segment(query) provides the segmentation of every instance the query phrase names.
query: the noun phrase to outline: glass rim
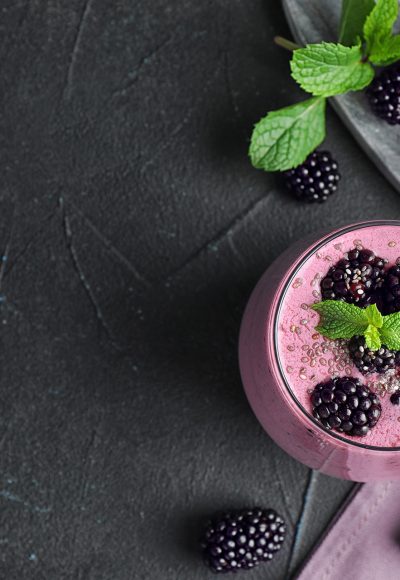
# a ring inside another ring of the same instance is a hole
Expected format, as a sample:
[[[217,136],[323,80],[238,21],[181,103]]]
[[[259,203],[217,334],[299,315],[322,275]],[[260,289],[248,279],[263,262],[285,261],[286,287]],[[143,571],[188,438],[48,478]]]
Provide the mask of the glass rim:
[[[274,314],[274,321],[273,325],[274,333],[274,353],[278,367],[280,376],[287,390],[298,409],[312,422],[317,429],[330,436],[346,444],[364,449],[376,451],[400,451],[400,446],[392,447],[387,447],[365,444],[354,441],[344,437],[333,430],[329,430],[319,423],[315,417],[305,409],[296,396],[291,387],[287,379],[279,353],[278,344],[278,325],[283,303],[290,285],[308,259],[316,252],[331,241],[342,235],[350,232],[354,230],[377,226],[394,225],[400,226],[400,220],[370,220],[351,224],[335,230],[330,234],[325,235],[322,240],[307,247],[304,254],[300,260],[290,272],[280,293]]]

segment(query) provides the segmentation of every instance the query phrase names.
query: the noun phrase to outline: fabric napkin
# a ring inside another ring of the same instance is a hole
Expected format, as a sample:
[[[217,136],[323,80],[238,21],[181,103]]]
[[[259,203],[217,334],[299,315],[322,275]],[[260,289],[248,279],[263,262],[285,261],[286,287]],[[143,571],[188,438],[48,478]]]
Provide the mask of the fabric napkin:
[[[297,576],[295,580],[400,580],[400,482],[386,482],[382,483],[369,483],[358,486],[347,502],[344,508],[333,522],[324,536],[318,544]]]

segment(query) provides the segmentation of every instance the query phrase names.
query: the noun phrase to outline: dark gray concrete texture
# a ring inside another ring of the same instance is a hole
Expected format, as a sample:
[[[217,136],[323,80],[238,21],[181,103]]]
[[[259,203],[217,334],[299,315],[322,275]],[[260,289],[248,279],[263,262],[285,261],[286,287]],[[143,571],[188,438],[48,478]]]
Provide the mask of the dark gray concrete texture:
[[[246,401],[237,368],[237,340],[241,315],[252,288],[266,267],[292,242],[313,231],[360,219],[399,217],[400,199],[330,110],[327,145],[339,160],[343,177],[339,192],[325,205],[303,206],[286,194],[276,176],[253,170],[246,155],[252,126],[266,111],[299,100],[303,95],[289,79],[288,54],[271,42],[275,33],[289,34],[279,0],[148,1],[118,0],[3,0],[0,4],[0,247],[4,256],[0,270],[1,314],[0,465],[0,579],[7,580],[203,580],[213,577],[203,565],[196,543],[206,517],[220,509],[257,505],[276,508],[288,520],[288,540],[274,561],[235,578],[286,580],[304,558],[352,486],[312,472],[283,453],[260,428]]]

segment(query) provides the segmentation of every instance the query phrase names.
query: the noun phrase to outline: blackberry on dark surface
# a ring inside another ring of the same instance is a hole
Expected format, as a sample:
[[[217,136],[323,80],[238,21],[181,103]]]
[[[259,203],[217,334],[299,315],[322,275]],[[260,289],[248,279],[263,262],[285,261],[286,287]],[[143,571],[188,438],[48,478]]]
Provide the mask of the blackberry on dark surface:
[[[332,157],[329,151],[313,151],[302,164],[293,169],[287,171],[283,173],[286,186],[289,190],[293,192],[298,199],[310,203],[322,203],[337,190],[337,186],[340,179],[337,162]]]
[[[371,106],[376,115],[383,119],[391,125],[400,124],[400,66],[397,62],[395,65],[385,68],[372,82],[366,91],[367,96]]]
[[[369,349],[366,345],[365,337],[361,336],[354,336],[349,342],[348,346],[351,358],[358,369],[364,374],[377,373],[381,374],[393,368],[400,363],[400,352],[391,350],[384,345],[379,349],[374,351]]]
[[[385,278],[382,289],[381,308],[384,314],[391,314],[400,311],[400,265],[395,265],[388,269]]]
[[[381,414],[381,405],[378,396],[356,378],[350,377],[341,377],[329,380],[316,386],[311,395],[311,399],[314,417],[327,429],[334,430],[353,436],[365,436],[377,423]]]
[[[398,392],[393,393],[390,398],[390,402],[394,405],[400,405],[400,391],[396,391]]]
[[[327,274],[321,281],[321,292],[323,300],[339,300],[356,304],[361,307],[365,307],[378,301],[380,292],[384,278],[384,271],[386,260],[376,256],[371,250],[354,248],[345,254],[343,258],[330,268]]]
[[[206,562],[213,572],[219,573],[234,572],[253,568],[261,562],[271,560],[276,552],[280,550],[286,531],[284,520],[272,509],[265,510],[257,508],[232,512],[222,514],[209,523],[205,532],[202,542],[203,553]]]

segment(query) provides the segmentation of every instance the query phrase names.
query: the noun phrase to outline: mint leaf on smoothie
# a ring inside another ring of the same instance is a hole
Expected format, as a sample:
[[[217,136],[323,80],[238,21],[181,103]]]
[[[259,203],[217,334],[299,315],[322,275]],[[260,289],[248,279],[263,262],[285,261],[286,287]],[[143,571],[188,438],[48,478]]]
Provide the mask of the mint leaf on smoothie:
[[[376,327],[377,328],[381,328],[383,325],[384,318],[378,309],[376,305],[377,304],[372,304],[365,309],[365,312],[367,316],[370,325],[372,325]]]
[[[393,350],[400,350],[400,311],[383,317],[383,324],[380,330],[380,335],[383,343],[389,348]]]
[[[370,350],[375,351],[381,348],[381,340],[379,330],[373,324],[369,324],[367,328],[364,332],[365,339],[366,345]]]
[[[312,308],[318,312],[320,316],[320,322],[316,329],[316,331],[330,339],[349,339],[356,335],[363,335],[369,325],[369,320],[365,309],[360,308],[356,305],[334,300],[327,300],[313,305]]]
[[[352,91],[360,90],[369,84],[374,76],[374,70],[368,62],[364,62],[360,44],[350,47],[339,44],[323,42],[319,44],[310,44],[303,48],[294,51],[291,63],[292,76],[304,90],[314,95],[327,97]]]
[[[312,309],[318,312],[320,316],[320,321],[315,330],[322,335],[331,339],[349,339],[364,336],[366,346],[372,351],[379,350],[383,344],[389,349],[396,351],[400,351],[400,312],[384,316],[380,312],[375,303],[365,308],[361,308],[355,305],[336,300],[326,300],[313,305]]]
[[[350,46],[357,43],[357,38],[361,38],[363,30],[364,23],[367,17],[375,6],[374,0],[343,0],[339,30],[339,42],[345,45]]]
[[[314,97],[300,103],[271,112],[255,125],[250,144],[249,153],[253,166],[266,171],[282,171],[290,169],[302,163],[306,158],[325,138],[325,98]]]

